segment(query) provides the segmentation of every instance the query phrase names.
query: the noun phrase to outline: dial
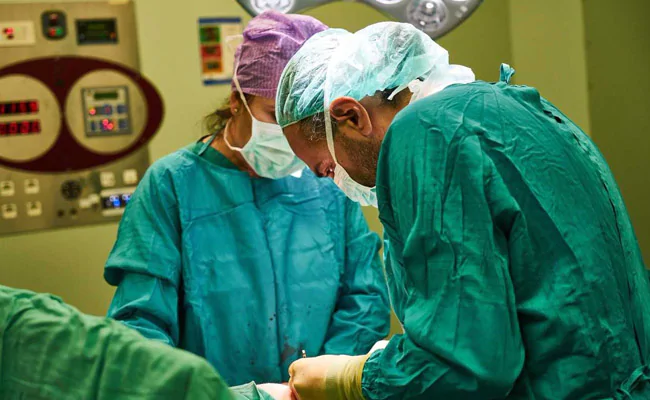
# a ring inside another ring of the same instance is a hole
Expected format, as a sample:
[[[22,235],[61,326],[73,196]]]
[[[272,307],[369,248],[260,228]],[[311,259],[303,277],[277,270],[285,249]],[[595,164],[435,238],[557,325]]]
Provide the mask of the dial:
[[[82,191],[82,187],[80,182],[75,180],[68,180],[63,183],[61,187],[61,192],[64,198],[68,200],[72,200],[76,199],[80,197]]]

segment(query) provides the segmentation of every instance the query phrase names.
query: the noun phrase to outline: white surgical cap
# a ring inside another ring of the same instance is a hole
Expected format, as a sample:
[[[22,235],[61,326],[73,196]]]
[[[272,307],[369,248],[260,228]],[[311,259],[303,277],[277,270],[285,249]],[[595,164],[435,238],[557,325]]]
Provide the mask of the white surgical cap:
[[[384,89],[403,89],[416,79],[423,80],[431,93],[454,83],[466,83],[474,80],[474,75],[469,68],[449,65],[449,53],[423,32],[408,23],[383,22],[371,25],[353,34],[342,29],[329,29],[312,36],[289,61],[281,76],[276,97],[276,115],[279,125],[284,127],[326,110],[324,105],[339,97],[348,96],[358,100]]]

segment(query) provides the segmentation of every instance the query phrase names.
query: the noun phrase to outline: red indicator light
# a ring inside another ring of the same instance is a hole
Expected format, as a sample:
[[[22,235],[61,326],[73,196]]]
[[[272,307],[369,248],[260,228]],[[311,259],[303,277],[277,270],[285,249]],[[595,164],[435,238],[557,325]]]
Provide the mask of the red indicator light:
[[[4,122],[0,122],[0,137],[9,137],[22,135],[37,134],[41,132],[40,121],[38,120],[33,120],[31,121],[20,121]]]
[[[105,127],[106,126],[109,124],[109,120],[108,119],[104,119],[103,121],[102,119],[102,123]]]
[[[13,35],[14,31],[14,28],[8,27],[9,28],[5,28],[3,32],[7,35]]]
[[[90,108],[89,111],[89,115],[93,116],[96,115],[96,109],[94,108]]]
[[[39,106],[38,102],[35,100],[27,100],[29,101],[24,101],[0,103],[0,115],[4,115],[27,114],[34,113],[38,112]]]

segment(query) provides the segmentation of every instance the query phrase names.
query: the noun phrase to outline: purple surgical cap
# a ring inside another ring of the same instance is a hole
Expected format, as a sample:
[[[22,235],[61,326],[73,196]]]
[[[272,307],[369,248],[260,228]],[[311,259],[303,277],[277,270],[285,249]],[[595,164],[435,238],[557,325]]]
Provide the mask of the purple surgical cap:
[[[309,16],[293,14],[284,14],[273,11],[266,11],[251,20],[243,31],[243,42],[238,46],[235,56],[235,65],[237,77],[243,93],[262,97],[275,99],[278,83],[284,67],[305,41],[315,34],[328,29],[326,25],[314,18]],[[231,89],[236,90],[234,82]]]

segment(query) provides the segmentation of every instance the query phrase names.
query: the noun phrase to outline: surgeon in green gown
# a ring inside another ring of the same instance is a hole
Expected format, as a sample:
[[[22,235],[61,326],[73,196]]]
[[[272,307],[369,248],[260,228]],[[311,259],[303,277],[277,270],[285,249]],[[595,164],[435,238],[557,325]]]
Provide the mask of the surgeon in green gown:
[[[276,115],[295,153],[320,176],[330,176],[351,199],[378,206],[386,237],[386,268],[392,303],[405,332],[392,338],[385,348],[366,356],[325,356],[296,361],[290,368],[291,385],[300,399],[447,399],[650,399],[650,287],[635,234],[618,187],[604,159],[590,138],[534,88],[509,84],[514,70],[503,64],[499,83],[476,82],[471,69],[449,64],[448,53],[427,36],[410,25],[389,22],[373,25],[354,34],[334,28],[310,38],[285,67],[276,98]]]
[[[54,296],[0,286],[0,400],[56,400],[60,399],[137,400],[159,399],[180,400],[290,400],[289,389],[283,390],[281,385],[257,385],[251,383],[230,389],[208,362],[201,357],[146,339],[137,332],[112,319],[85,315]]]

